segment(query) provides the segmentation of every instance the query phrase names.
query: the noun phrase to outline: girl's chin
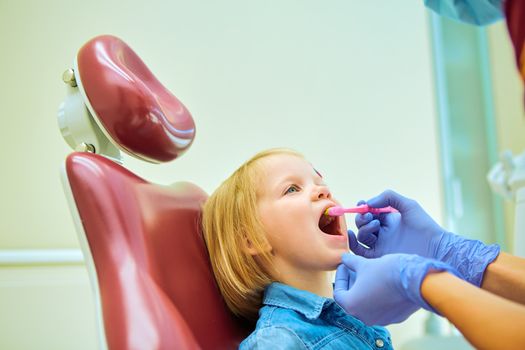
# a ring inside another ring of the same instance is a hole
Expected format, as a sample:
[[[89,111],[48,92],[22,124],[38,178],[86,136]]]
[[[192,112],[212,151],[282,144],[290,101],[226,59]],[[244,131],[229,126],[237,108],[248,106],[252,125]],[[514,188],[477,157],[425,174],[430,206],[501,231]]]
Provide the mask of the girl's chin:
[[[342,251],[341,253],[333,258],[329,259],[331,260],[327,262],[327,267],[326,271],[335,271],[337,268],[342,262],[341,258],[342,254],[349,252],[347,251]]]
[[[340,265],[342,262],[342,258],[343,254],[350,253],[354,254],[347,248],[346,249],[342,249],[336,253],[334,259],[334,263],[336,267]]]

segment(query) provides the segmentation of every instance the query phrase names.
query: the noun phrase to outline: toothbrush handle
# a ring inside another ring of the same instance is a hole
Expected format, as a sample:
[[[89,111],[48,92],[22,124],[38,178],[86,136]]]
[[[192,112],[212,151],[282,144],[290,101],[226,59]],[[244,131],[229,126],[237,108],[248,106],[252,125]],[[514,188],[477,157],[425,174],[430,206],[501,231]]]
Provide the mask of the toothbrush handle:
[[[369,213],[375,214],[386,213],[398,212],[399,211],[390,206],[386,207],[378,208],[367,207]]]
[[[344,209],[345,212],[350,213],[355,213],[364,214],[369,213],[376,214],[385,213],[398,212],[396,209],[390,206],[386,207],[379,208],[369,207],[368,205],[364,204],[356,207]]]
[[[325,215],[336,216],[340,216],[346,213],[355,213],[364,214],[368,213],[377,214],[383,213],[398,212],[397,210],[391,207],[375,208],[370,207],[365,204],[364,205],[360,205],[356,207],[345,208],[338,206],[333,207],[326,210]]]

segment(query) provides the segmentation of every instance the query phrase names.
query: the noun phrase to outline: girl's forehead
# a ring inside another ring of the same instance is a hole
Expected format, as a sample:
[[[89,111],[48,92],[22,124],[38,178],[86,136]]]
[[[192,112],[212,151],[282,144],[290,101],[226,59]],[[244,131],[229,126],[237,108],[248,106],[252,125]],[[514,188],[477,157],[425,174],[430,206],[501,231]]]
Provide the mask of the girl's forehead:
[[[303,158],[299,156],[291,154],[274,154],[261,159],[262,167],[266,173],[273,172],[277,173],[288,172],[311,171],[315,172],[315,171],[309,162]]]
[[[322,177],[316,169],[312,165],[312,164],[305,159],[299,156],[288,154],[280,154],[266,157],[266,159],[261,159],[260,170],[261,180],[260,182],[268,185],[286,178],[297,176],[307,176]]]

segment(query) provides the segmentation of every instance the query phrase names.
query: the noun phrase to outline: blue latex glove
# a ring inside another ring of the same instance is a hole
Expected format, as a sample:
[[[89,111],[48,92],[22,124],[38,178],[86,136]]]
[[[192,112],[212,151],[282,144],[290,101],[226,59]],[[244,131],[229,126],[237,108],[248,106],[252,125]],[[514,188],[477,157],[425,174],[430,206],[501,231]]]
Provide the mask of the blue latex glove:
[[[343,264],[339,265],[336,274],[334,290],[334,299],[347,313],[358,318],[368,325],[385,325],[402,322],[421,307],[431,311],[436,312],[423,298],[420,291],[423,280],[429,272],[446,271],[458,276],[458,272],[450,266],[442,262],[415,255],[401,254],[391,254],[375,259],[368,259],[348,253],[343,255],[342,260]]]
[[[465,280],[479,287],[481,284],[486,267],[495,260],[501,250],[497,244],[487,245],[479,241],[469,239],[447,232],[430,217],[416,201],[405,197],[391,190],[388,190],[366,202],[369,206],[376,207],[392,206],[397,209],[399,213],[380,214],[375,216],[369,213],[363,215],[357,214],[355,221],[359,230],[357,238],[349,231],[350,249],[356,254],[370,258],[376,258],[387,254],[398,253],[415,254],[447,263],[459,271]],[[370,248],[359,244],[358,240]]]

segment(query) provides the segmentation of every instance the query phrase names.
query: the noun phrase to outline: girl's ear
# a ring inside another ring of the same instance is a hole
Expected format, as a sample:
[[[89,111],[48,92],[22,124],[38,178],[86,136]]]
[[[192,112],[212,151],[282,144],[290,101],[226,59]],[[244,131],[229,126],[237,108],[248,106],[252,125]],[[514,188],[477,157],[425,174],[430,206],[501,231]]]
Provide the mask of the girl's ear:
[[[256,247],[253,243],[248,237],[244,236],[243,241],[243,251],[248,254],[254,256],[259,255],[261,252],[261,250]],[[264,249],[267,250],[272,251],[272,249],[269,245]]]
[[[244,252],[249,254],[250,255],[254,256],[259,254],[259,252],[255,247],[251,241],[250,239],[245,236],[244,236],[243,240],[244,240],[243,244],[243,248]]]

